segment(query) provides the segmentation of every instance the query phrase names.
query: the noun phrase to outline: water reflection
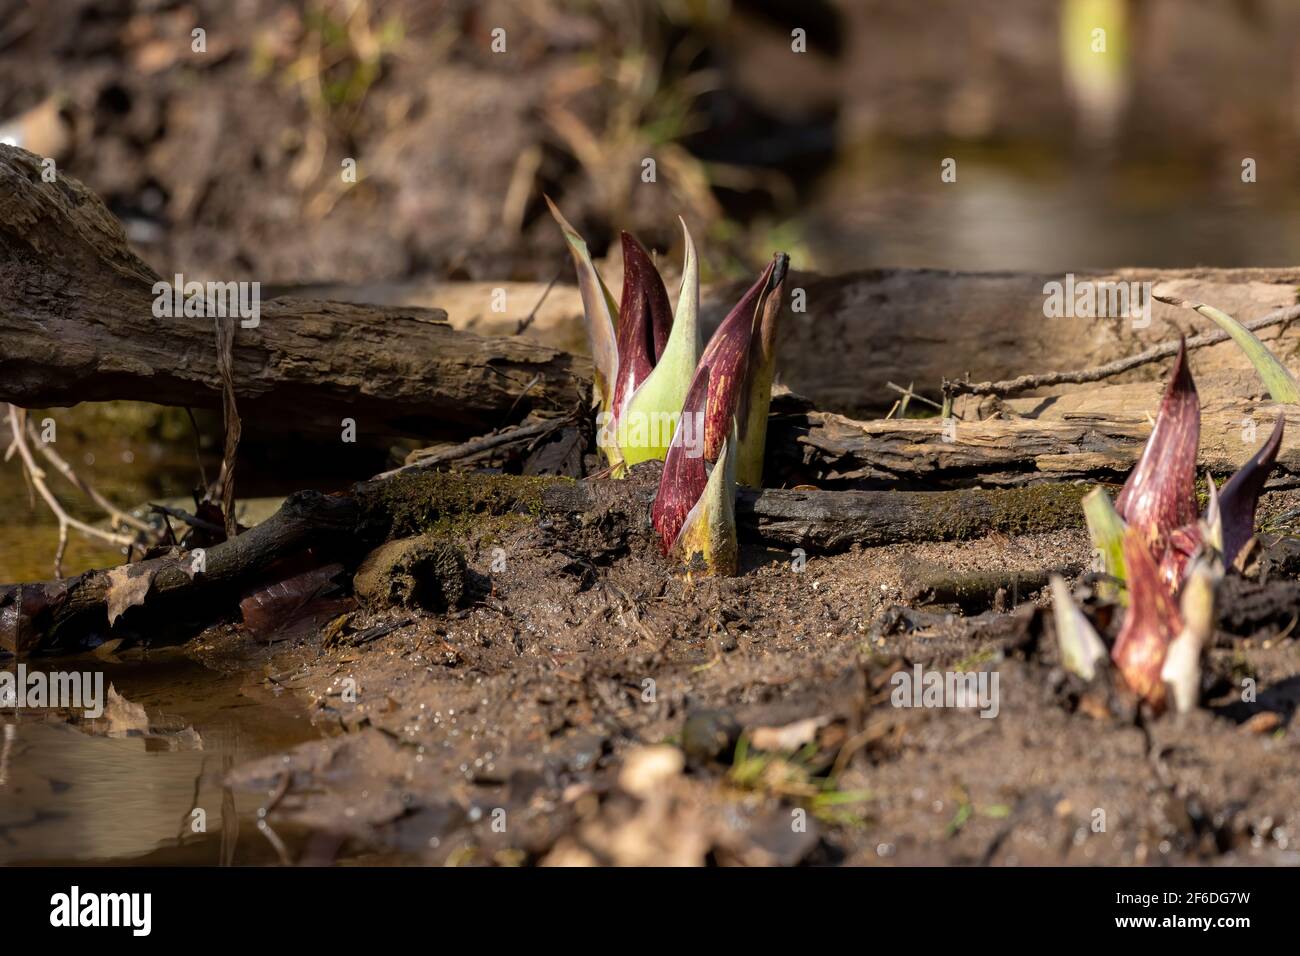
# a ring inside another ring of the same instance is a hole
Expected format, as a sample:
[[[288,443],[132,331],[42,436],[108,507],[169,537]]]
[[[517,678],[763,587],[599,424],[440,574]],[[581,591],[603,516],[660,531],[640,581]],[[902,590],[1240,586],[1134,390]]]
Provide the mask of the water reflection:
[[[288,696],[276,696],[245,675],[219,673],[175,651],[121,663],[75,661],[39,662],[42,669],[104,670],[106,684],[113,683],[122,695],[148,712],[149,732],[114,736],[92,733],[49,712],[3,713],[3,742],[0,746],[0,863],[141,861],[214,864],[279,861],[281,853],[257,832],[256,806],[266,797],[237,798],[221,786],[229,767],[319,737],[301,706]]]
[[[1288,267],[1300,259],[1300,231],[1293,226],[1300,211],[1300,181],[1275,166],[1271,177],[1247,184],[1236,165],[1209,169],[1191,162],[1140,162],[1094,165],[1083,160],[1044,156],[1027,147],[975,148],[957,143],[938,143],[928,148],[877,145],[850,154],[818,185],[801,228],[818,271],[833,273],[876,267],[926,267],[963,270],[1063,272],[1130,267]],[[957,184],[941,182],[940,159],[957,159]]]

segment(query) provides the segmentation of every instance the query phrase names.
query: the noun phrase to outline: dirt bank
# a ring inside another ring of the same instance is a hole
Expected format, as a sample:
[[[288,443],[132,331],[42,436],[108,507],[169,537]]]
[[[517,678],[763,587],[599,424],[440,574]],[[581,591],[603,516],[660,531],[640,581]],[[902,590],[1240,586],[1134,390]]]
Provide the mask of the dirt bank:
[[[223,626],[192,642],[189,650],[215,666],[265,669],[270,683],[307,699],[318,725],[340,734],[233,770],[236,788],[277,794],[268,820],[340,834],[351,851],[435,863],[827,863],[872,864],[1296,863],[1300,762],[1287,723],[1296,706],[1300,649],[1285,621],[1237,620],[1237,633],[1220,632],[1210,660],[1212,707],[1180,719],[1140,722],[1122,696],[1070,685],[1055,666],[1057,653],[1032,585],[1048,567],[1078,574],[1090,560],[1085,536],[1068,533],[875,548],[829,557],[749,553],[742,578],[691,582],[672,574],[646,539],[595,551],[581,530],[544,521],[460,534],[475,594],[471,607],[437,616],[412,610],[361,611],[298,639],[268,642]],[[893,673],[922,668],[997,674],[996,717],[982,718],[978,709],[895,707]],[[914,585],[918,566],[1001,577],[1012,585],[964,607],[927,604]],[[1267,498],[1262,523],[1288,522],[1298,499],[1286,492]],[[1243,704],[1239,684],[1246,676],[1258,681],[1258,701]]]

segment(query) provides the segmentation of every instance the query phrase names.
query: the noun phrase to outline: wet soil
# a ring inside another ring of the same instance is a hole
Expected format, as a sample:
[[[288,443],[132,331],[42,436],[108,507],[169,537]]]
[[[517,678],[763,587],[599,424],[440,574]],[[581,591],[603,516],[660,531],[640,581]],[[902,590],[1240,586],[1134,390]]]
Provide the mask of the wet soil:
[[[1075,684],[1060,672],[1042,595],[1016,583],[1038,581],[1044,568],[1085,570],[1090,548],[1081,534],[1035,535],[861,550],[836,556],[749,554],[740,578],[683,580],[641,539],[612,555],[590,548],[590,528],[542,522],[465,531],[459,541],[478,589],[469,607],[437,615],[403,609],[358,612],[292,640],[258,641],[233,624],[212,629],[185,649],[209,666],[253,674],[304,701],[324,738],[235,767],[226,779],[237,793],[277,796],[267,819],[273,825],[326,835],[339,854],[440,864],[1119,864],[1300,863],[1300,752],[1289,724],[1300,696],[1300,651],[1286,614],[1219,634],[1207,670],[1208,708],[1184,717],[1140,715],[1121,692]],[[995,717],[971,708],[894,706],[892,675],[916,667],[998,675]],[[912,584],[917,563],[1011,581],[984,606],[926,605]],[[1269,496],[1261,521],[1287,520],[1297,501],[1292,493]],[[1243,702],[1243,679],[1257,686],[1256,700]]]

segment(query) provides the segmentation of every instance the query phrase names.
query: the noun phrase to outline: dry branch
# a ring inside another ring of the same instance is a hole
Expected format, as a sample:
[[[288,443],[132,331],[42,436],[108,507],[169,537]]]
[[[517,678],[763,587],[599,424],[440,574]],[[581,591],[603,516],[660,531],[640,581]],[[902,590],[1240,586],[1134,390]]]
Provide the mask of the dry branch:
[[[62,560],[66,550],[70,530],[76,530],[83,535],[126,548],[138,542],[137,536],[100,529],[70,515],[51,491],[45,481],[45,473],[38,465],[28,443],[26,412],[10,404],[7,408],[8,421],[11,432],[11,444],[5,456],[7,460],[15,451],[20,458],[26,476],[32,487],[46,504],[57,519],[59,532],[58,543],[54,558],[54,573],[57,578],[62,576]],[[70,468],[63,472],[65,476],[72,473]],[[77,480],[69,478],[77,485]]]
[[[1132,370],[1176,355],[1180,346],[1179,340],[1170,340],[1142,352],[1095,367],[1070,371],[1055,371],[1025,374],[1009,380],[977,383],[963,380],[944,380],[943,389],[945,396],[954,397],[962,394],[1004,396],[1016,395],[1027,391],[1067,384],[1083,384],[1100,382]],[[1293,321],[1300,317],[1300,306],[1293,306],[1272,311],[1265,315],[1242,323],[1246,328],[1253,331]],[[1186,338],[1185,347],[1190,351],[1229,341],[1230,336],[1221,329]],[[1176,300],[1162,300],[1167,305],[1176,305]]]

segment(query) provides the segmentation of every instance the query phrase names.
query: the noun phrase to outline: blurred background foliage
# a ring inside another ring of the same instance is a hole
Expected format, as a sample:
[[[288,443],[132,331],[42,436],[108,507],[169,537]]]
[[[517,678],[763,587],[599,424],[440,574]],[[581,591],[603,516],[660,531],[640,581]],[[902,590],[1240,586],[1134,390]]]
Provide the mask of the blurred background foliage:
[[[744,274],[781,244],[804,266],[830,271],[898,265],[1052,270],[1128,265],[1277,265],[1300,260],[1300,237],[1291,225],[1300,202],[1300,4],[1278,0],[660,0],[0,0],[0,124],[107,197],[143,255],[159,270],[277,283],[392,280],[419,276],[548,280],[563,261],[557,232],[545,215],[542,193],[555,197],[600,253],[625,226],[664,250],[678,242],[674,215],[683,213],[702,238],[710,274]],[[1241,162],[1249,156],[1258,163],[1258,183],[1241,183]],[[939,181],[944,157],[958,160],[957,184]],[[339,170],[348,157],[356,160],[358,183],[345,182]],[[206,30],[207,53],[190,52],[195,28]],[[644,158],[656,161],[656,183],[640,181]],[[795,29],[806,30],[806,53],[790,50]],[[496,29],[505,30],[505,52],[492,50]]]

